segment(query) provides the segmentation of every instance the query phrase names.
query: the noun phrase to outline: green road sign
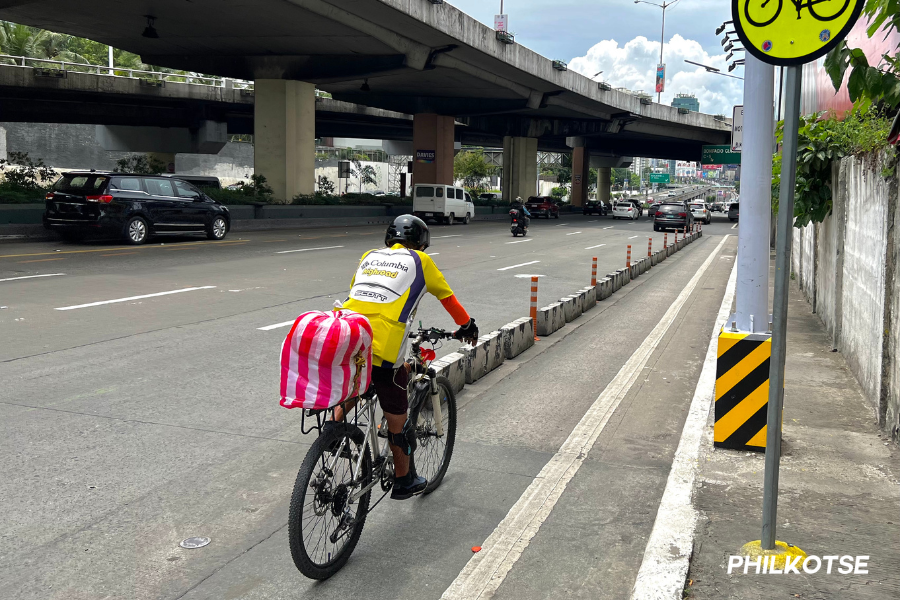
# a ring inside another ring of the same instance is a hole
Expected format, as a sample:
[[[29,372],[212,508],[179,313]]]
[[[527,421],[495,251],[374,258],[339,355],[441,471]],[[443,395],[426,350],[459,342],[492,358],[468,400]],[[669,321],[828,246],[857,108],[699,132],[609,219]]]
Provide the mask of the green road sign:
[[[649,173],[649,183],[670,183],[670,175],[662,173]]]
[[[728,165],[741,163],[741,153],[732,151],[730,145],[702,145],[701,165]]]

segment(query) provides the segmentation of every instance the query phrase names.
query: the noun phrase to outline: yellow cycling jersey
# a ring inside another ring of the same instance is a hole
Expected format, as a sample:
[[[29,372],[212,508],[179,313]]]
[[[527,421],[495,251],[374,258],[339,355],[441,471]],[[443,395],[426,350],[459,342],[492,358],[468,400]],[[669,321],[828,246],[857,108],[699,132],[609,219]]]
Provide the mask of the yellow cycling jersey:
[[[343,308],[365,315],[370,320],[373,331],[373,366],[394,366],[405,358],[409,324],[413,322],[418,305],[425,291],[442,300],[454,294],[432,259],[424,252],[408,249],[400,243],[391,247],[366,252],[362,257],[352,281],[349,297],[343,304]]]

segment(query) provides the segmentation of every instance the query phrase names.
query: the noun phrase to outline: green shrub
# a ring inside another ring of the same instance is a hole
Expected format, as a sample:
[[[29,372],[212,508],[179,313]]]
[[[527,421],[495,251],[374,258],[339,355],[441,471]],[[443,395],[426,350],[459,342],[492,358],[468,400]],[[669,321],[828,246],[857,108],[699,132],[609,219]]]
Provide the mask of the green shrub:
[[[20,204],[43,203],[45,195],[47,190],[40,187],[25,187],[6,181],[0,183],[0,204]]]

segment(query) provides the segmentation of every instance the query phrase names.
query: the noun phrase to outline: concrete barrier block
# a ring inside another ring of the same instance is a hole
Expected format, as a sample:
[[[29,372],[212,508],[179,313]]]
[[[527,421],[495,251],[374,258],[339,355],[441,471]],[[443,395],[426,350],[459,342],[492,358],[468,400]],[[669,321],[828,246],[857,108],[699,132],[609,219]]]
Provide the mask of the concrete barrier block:
[[[583,311],[585,312],[595,307],[597,302],[597,287],[588,287],[581,290],[584,294],[583,301]]]
[[[465,368],[466,362],[466,358],[462,353],[454,352],[433,361],[431,365],[439,375],[446,377],[450,381],[452,389],[455,393],[459,393],[464,387],[466,382],[466,373]]]
[[[621,280],[621,285],[624,286],[630,283],[630,270],[625,268],[621,269],[617,269],[617,273]]]
[[[658,264],[659,256],[658,258],[658,253],[653,253],[650,257],[650,263],[651,267],[655,266]]]
[[[566,322],[564,307],[561,303],[557,302],[549,305],[554,308],[554,312],[552,314],[554,320],[553,325],[553,331],[557,331],[561,329],[565,326]]]
[[[529,348],[534,345],[534,325],[530,317],[524,317],[510,323],[502,327],[500,331],[502,340],[502,345],[504,357],[508,360],[514,358]]]
[[[608,277],[604,277],[598,281],[597,288],[599,289],[598,300],[602,301],[608,298],[612,295],[613,291],[613,280]]]
[[[657,260],[657,264],[661,263],[667,257],[667,253],[665,249],[661,250],[656,253]]]
[[[490,372],[497,368],[504,362],[505,356],[501,332],[498,330],[479,337],[479,341],[486,341],[487,355],[487,371]]]
[[[488,342],[480,339],[473,345],[467,344],[460,347],[460,351],[465,357],[465,378],[466,384],[472,384],[488,373]]]
[[[537,309],[537,336],[544,336],[552,334],[554,330],[553,325],[555,320],[553,316],[553,308],[550,306]]]
[[[562,303],[565,322],[572,322],[582,314],[582,308],[580,299],[578,295],[571,295],[560,299],[561,305]]]
[[[634,280],[641,274],[640,267],[640,261],[635,261],[637,262],[633,263],[629,269],[629,275],[630,279]]]
[[[619,277],[617,272],[612,272],[614,273],[607,274],[606,278],[610,280],[610,287],[611,285],[610,293],[614,293],[614,292],[619,290],[621,286],[621,281]]]

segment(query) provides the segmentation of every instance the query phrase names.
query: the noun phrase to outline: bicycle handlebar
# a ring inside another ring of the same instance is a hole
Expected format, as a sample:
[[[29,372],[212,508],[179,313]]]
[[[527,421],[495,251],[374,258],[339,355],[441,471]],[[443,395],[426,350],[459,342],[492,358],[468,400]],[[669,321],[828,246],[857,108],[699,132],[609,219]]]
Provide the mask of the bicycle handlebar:
[[[409,339],[414,339],[423,342],[427,340],[432,342],[436,342],[443,339],[453,339],[453,334],[444,330],[436,328],[431,328],[427,329],[421,328],[414,332],[408,334]]]

